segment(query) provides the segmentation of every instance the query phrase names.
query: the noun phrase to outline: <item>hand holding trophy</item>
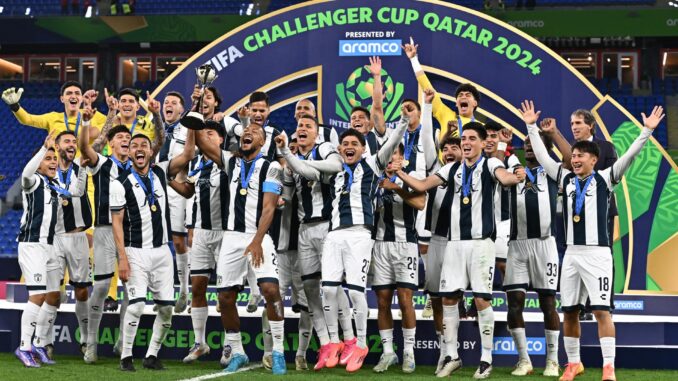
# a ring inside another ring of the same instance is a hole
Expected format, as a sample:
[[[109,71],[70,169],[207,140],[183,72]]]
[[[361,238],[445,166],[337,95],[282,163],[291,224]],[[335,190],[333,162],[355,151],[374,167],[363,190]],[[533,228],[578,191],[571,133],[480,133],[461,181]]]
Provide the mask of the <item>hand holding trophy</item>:
[[[204,118],[201,112],[203,95],[193,102],[193,106],[190,112],[185,115],[180,121],[182,125],[189,129],[196,130],[202,130],[204,127]],[[201,88],[201,94],[204,94],[204,90],[212,84],[216,80],[217,76],[215,69],[209,64],[206,64],[196,68],[197,82],[198,86]]]

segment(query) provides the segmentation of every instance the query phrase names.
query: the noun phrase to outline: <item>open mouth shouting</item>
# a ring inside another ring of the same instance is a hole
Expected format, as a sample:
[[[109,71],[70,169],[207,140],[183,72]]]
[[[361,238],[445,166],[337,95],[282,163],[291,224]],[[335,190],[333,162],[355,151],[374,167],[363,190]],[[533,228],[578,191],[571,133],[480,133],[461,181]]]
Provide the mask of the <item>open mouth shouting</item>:
[[[307,143],[308,133],[305,131],[299,131],[297,134],[297,138],[298,142],[304,145]]]
[[[471,149],[470,145],[462,145],[462,152],[464,157],[466,158],[471,157],[472,153],[472,149]]]
[[[173,108],[169,107],[165,107],[164,110],[164,116],[166,120],[172,120],[173,115],[174,117],[174,112]]]
[[[461,114],[468,115],[468,114],[470,111],[470,106],[468,101],[464,100],[460,100],[458,103],[458,107],[460,115]]]
[[[133,158],[135,165],[139,167],[143,167],[146,163],[146,152],[145,152],[141,150],[136,150],[138,151],[134,154],[134,158]]]
[[[365,131],[366,126],[364,125],[362,121],[354,121],[350,124],[352,128],[357,130],[362,133],[366,132]]]
[[[347,148],[345,149],[344,150],[344,155],[347,163],[353,163],[357,161],[358,157],[356,150],[352,148]]]
[[[253,136],[250,132],[243,134],[242,138],[241,139],[241,147],[246,150],[250,149],[252,146],[253,140]]]
[[[583,163],[579,162],[572,162],[573,172],[574,170],[575,174],[581,174],[583,171]]]

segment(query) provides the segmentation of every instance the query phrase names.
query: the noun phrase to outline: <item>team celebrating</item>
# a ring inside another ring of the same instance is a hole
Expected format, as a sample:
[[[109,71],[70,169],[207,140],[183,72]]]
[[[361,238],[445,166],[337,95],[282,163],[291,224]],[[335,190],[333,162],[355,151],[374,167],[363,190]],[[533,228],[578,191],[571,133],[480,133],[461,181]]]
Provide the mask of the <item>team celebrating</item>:
[[[286,373],[283,296],[291,289],[293,310],[300,314],[295,369],[307,370],[306,353],[314,330],[320,345],[314,369],[345,367],[347,372],[358,372],[368,353],[366,288],[372,288],[378,300],[378,326],[383,352],[373,372],[382,373],[400,362],[404,373],[415,372],[416,314],[411,299],[419,286],[420,257],[425,269],[425,283],[440,350],[435,376],[445,378],[463,366],[458,350],[459,320],[465,315],[464,291],[472,292],[480,337],[480,363],[473,378],[484,379],[491,376],[495,318],[492,306],[493,278],[498,268],[508,300],[508,326],[519,356],[512,375],[525,376],[534,372],[527,348],[523,308],[527,291],[536,291],[544,318],[546,365],[542,375],[569,381],[585,371],[580,357],[580,312],[588,300],[596,319],[603,359],[603,380],[615,380],[615,328],[611,317],[614,189],[664,116],[662,107],[642,115],[644,127],[623,156],[593,137],[596,118],[588,110],[573,111],[570,122],[576,140],[571,146],[556,128],[556,120],[541,117],[532,100],[526,100],[518,107],[526,126],[524,164],[510,151],[511,127],[490,120],[481,123],[476,113],[481,93],[471,84],[461,84],[454,93],[457,111],[451,110],[434,90],[418,60],[415,42],[402,46],[423,93],[423,103],[408,98],[400,105],[400,118],[394,128],[387,128],[383,112],[382,63],[377,56],[366,67],[374,78],[371,107],[354,106],[348,129],[319,125],[314,104],[306,98],[297,102],[294,116],[298,125],[291,136],[269,123],[270,100],[265,92],[252,92],[248,105],[238,110],[237,119],[219,112],[223,106],[218,88],[196,86],[188,108],[183,95],[175,90],[166,93],[162,104],[148,94],[145,102],[133,88],[103,95],[108,109],[107,116],[95,111],[94,103],[100,94],[67,81],[60,90],[65,112],[31,115],[19,105],[23,89],[5,89],[1,97],[22,124],[45,129],[49,134],[21,174],[24,212],[18,237],[19,263],[30,295],[21,318],[21,345],[14,352],[26,367],[54,364],[52,328],[61,301],[61,286],[67,273],[75,292],[75,309],[85,363],[97,363],[99,332],[105,301],[116,273],[125,289],[120,311],[120,337],[113,350],[120,355],[120,370],[135,371],[132,351],[147,295],[153,295],[155,320],[142,367],[156,370],[165,369],[157,355],[172,324],[172,315],[190,309],[195,341],[183,362],[194,362],[211,351],[206,341],[208,309],[206,291],[211,274],[216,273],[218,307],[225,335],[221,360],[225,372],[237,372],[250,362],[241,339],[237,295],[246,283],[250,286],[255,306],[262,299],[266,302],[262,319],[265,346],[262,362],[276,376]],[[402,362],[395,350],[391,301],[397,295],[402,318]],[[556,291],[560,291],[564,345],[568,361],[562,373],[558,363],[560,318],[556,311]],[[556,243],[557,209],[561,208],[566,250],[561,264]],[[201,114],[201,128],[188,128],[182,122],[189,111]],[[611,149],[614,160],[602,167],[601,148]],[[175,262],[169,244],[172,240],[180,286],[178,298],[174,288]]]

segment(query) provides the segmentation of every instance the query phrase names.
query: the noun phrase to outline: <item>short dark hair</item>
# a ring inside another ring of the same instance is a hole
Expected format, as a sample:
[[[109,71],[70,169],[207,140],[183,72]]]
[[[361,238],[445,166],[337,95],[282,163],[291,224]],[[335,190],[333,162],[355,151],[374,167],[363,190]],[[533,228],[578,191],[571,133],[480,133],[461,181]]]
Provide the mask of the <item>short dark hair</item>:
[[[591,133],[593,135],[595,135],[595,130],[596,120],[594,116],[589,110],[585,109],[577,109],[570,115],[573,116],[577,116],[583,118],[585,124],[592,126]]]
[[[264,137],[265,140],[267,135],[266,131],[263,125],[252,121],[250,121],[250,123],[248,127],[251,126],[259,126],[259,128]]]
[[[477,103],[480,104],[481,96],[479,92],[476,87],[469,83],[463,83],[458,86],[455,91],[455,98],[457,98],[460,92],[470,92],[473,96]]]
[[[305,113],[301,115],[300,114],[299,120],[304,119],[309,119],[313,121],[316,127],[316,130],[318,130],[319,126],[319,122],[314,116],[310,114]]]
[[[577,150],[583,153],[588,153],[596,157],[599,157],[600,151],[597,143],[586,140],[582,140],[584,141],[579,141],[575,143],[572,147],[572,151]]]
[[[107,136],[106,136],[109,141],[113,139],[118,133],[126,133],[131,135],[129,130],[126,126],[121,124],[122,125],[119,125],[115,126],[108,131]]]
[[[35,149],[31,155],[31,157],[32,157],[38,154],[43,147],[42,144],[41,146]],[[55,148],[52,146],[48,147],[47,146],[47,151],[51,151],[56,152]]]
[[[60,91],[60,95],[63,95],[65,91],[68,87],[70,87],[74,86],[80,89],[81,93],[83,90],[82,86],[79,82],[75,81],[67,81],[61,86]]]
[[[485,128],[481,123],[474,121],[468,123],[463,126],[463,131],[471,130],[476,131],[476,132],[481,140],[486,140],[487,136],[487,132]]]
[[[460,138],[456,137],[454,137],[452,131],[448,130],[443,136],[440,141],[439,145],[439,149],[442,151],[446,144],[447,145],[454,145],[460,148],[461,142]]]
[[[351,110],[350,114],[349,116],[354,114],[354,113],[359,111],[365,113],[368,119],[372,118],[371,117],[371,114],[369,110],[367,108],[360,106],[354,106]]]
[[[484,125],[484,126],[486,130],[496,131],[498,132],[505,128],[497,122],[492,120],[488,120]]]
[[[63,131],[62,131],[56,136],[55,141],[57,143],[59,142],[62,136],[67,135],[72,135],[73,137],[77,137],[73,131],[69,130],[65,130]]]
[[[141,138],[147,140],[152,147],[152,142],[150,138],[144,134],[138,133],[139,134],[135,134],[130,140],[130,144],[133,140]]]
[[[216,132],[221,138],[225,138],[225,131],[224,127],[221,123],[211,119],[209,119],[205,121],[204,129],[208,130],[212,130]]]
[[[410,102],[414,104],[418,111],[421,111],[421,107],[420,103],[416,100],[411,98],[405,98],[407,99],[403,99],[403,102],[402,100],[401,105],[407,102]]]
[[[139,96],[138,92],[134,89],[130,88],[124,88],[120,90],[118,94],[118,99],[121,99],[123,95],[130,95],[134,97],[137,102],[138,102],[140,97]]]
[[[345,130],[340,136],[339,143],[340,141],[340,145],[346,137],[352,136],[356,137],[363,147],[366,143],[364,135],[358,131],[354,129],[350,129]]]
[[[223,101],[216,87],[212,86],[210,86],[205,89],[210,91],[215,99],[216,102],[215,111],[219,111],[221,105]]]
[[[269,98],[267,94],[267,93],[259,91],[252,93],[249,98],[249,103],[251,104],[255,102],[259,102],[261,101],[265,102],[266,105],[269,106]]]
[[[165,97],[172,96],[176,97],[179,99],[182,106],[185,106],[185,100],[182,94],[176,91],[170,91],[166,93]]]
[[[396,151],[397,152],[401,155],[405,154],[404,153],[404,145],[402,142],[397,146]]]

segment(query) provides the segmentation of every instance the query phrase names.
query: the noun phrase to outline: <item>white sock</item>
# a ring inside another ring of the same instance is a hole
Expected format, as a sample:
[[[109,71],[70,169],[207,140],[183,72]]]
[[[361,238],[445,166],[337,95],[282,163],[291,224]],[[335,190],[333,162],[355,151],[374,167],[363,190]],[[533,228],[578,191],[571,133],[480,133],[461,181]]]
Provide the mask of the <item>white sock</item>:
[[[122,300],[118,300],[120,308],[120,324],[119,322],[120,335],[118,341],[122,341],[122,334],[124,331],[125,326],[124,321],[124,317],[126,313],[129,303],[129,297],[127,289],[125,283],[122,283],[123,291],[123,295],[124,295]],[[144,313],[142,308],[141,314],[139,316]]]
[[[406,353],[413,353],[414,351],[416,328],[404,328],[402,329],[403,335],[404,347],[403,352]]]
[[[338,309],[338,317],[339,321],[343,334],[343,340],[348,341],[353,340],[355,337],[351,315],[351,311],[349,303],[349,299],[346,293],[342,287],[338,287],[337,299]],[[355,309],[355,302],[354,307]]]
[[[564,345],[568,360],[568,363],[581,363],[580,356],[580,343],[579,338],[564,336]]]
[[[323,302],[323,311],[329,336],[332,343],[339,343],[338,326],[339,324],[338,319],[337,296],[338,292],[342,292],[338,286],[323,286],[322,300]]]
[[[284,320],[276,321],[270,321],[269,319],[269,323],[271,330],[271,334],[273,341],[273,351],[275,352],[284,353]]]
[[[298,346],[296,354],[297,358],[298,356],[305,357],[307,349],[309,347],[312,330],[312,321],[310,316],[307,311],[302,310],[300,314],[300,318],[298,328]],[[327,338],[327,339],[329,343],[329,338]]]
[[[489,307],[481,311],[478,311],[478,315],[479,331],[480,331],[482,348],[481,361],[492,363],[493,336],[494,332],[494,315],[492,307]]]
[[[183,254],[177,253],[175,257],[177,266],[177,275],[179,280],[180,286],[180,293],[188,294],[189,274],[189,253],[187,252]]]
[[[54,341],[54,334],[55,336],[54,326],[59,307],[55,307],[56,309],[54,316],[49,322],[49,326],[47,331],[47,335],[45,336],[44,345],[44,346],[49,345],[53,345]],[[46,301],[43,305],[47,304]],[[36,329],[37,331],[37,326]]]
[[[98,332],[102,318],[104,302],[110,287],[111,279],[109,278],[105,280],[95,281],[92,292],[88,301],[88,314],[87,345],[96,345],[98,342]],[[120,316],[121,321],[124,317]]]
[[[241,333],[239,332],[228,332],[230,333],[226,333],[226,339],[227,343],[231,346],[233,355],[234,354],[245,354],[243,347],[242,348]]]
[[[157,357],[158,352],[171,326],[171,322],[173,309],[173,306],[168,305],[160,307],[156,316],[153,327],[152,334],[145,357],[153,356]]]
[[[349,290],[349,295],[354,307],[354,315],[356,327],[357,339],[357,345],[361,348],[365,348],[367,345],[367,316],[368,308],[366,298],[364,291]],[[346,330],[344,330],[344,340],[352,340],[346,337]],[[349,331],[352,331],[352,327]],[[350,325],[350,318],[349,323]]]
[[[323,312],[323,304],[320,292],[320,279],[308,279],[303,282],[303,287],[307,298],[309,313],[313,323],[313,327],[315,330],[321,345],[325,345],[330,342],[325,316]]]
[[[443,337],[446,356],[450,356],[453,360],[458,358],[457,346],[458,330],[460,322],[458,308],[458,304],[453,305],[443,305]]]
[[[270,324],[268,318],[266,309],[264,309],[262,316],[262,329],[264,349],[264,355],[271,354],[273,349],[273,341]]]
[[[194,333],[195,339],[195,343],[203,344],[206,342],[205,339],[206,323],[208,316],[208,307],[191,307],[191,317]]]
[[[136,302],[128,307],[123,319],[121,314],[121,320],[124,324],[120,337],[122,341],[121,359],[132,356],[132,352],[139,323],[140,318],[143,313],[145,302]]]
[[[442,332],[440,331],[436,331],[436,336],[438,339],[438,343],[440,355],[440,358],[443,359],[447,356],[447,348],[444,342],[444,337]]]
[[[603,366],[610,364],[614,365],[615,356],[616,352],[616,337],[603,337],[599,339],[600,343],[603,360]]]
[[[57,307],[49,305],[47,302],[43,302],[37,316],[35,332],[35,336],[33,344],[37,347],[43,347],[48,344],[48,335],[52,336],[49,331],[50,327],[53,323],[56,317]]]
[[[21,333],[20,350],[25,351],[31,351],[31,340],[33,336],[37,322],[38,314],[40,313],[41,307],[38,305],[28,301],[25,306],[22,314],[21,321]]]
[[[384,330],[379,330],[379,334],[380,334],[383,351],[384,354],[390,354],[394,353],[393,344],[393,329],[388,329]]]
[[[88,301],[80,301],[76,300],[75,305],[75,314],[78,321],[80,332],[80,343],[84,345],[87,341],[88,333]]]
[[[546,358],[557,363],[558,361],[559,338],[560,330],[545,330],[545,339],[547,347],[547,354]]]
[[[517,351],[519,356],[519,360],[525,360],[530,361],[527,349],[527,343],[525,331],[525,328],[516,328],[514,329],[509,329],[510,333],[512,337]]]

